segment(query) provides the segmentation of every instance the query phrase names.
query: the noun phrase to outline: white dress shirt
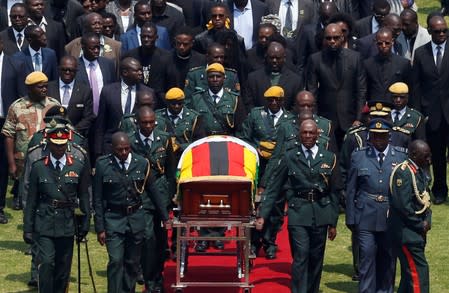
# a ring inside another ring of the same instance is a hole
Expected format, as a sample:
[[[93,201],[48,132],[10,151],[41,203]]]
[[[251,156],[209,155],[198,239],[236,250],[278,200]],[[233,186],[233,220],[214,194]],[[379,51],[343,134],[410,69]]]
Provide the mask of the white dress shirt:
[[[56,161],[59,161],[60,163],[59,165],[61,171],[63,168],[66,164],[66,157],[64,154],[60,159],[56,159],[52,154],[51,152],[50,155],[50,159],[54,167],[56,167]]]
[[[244,41],[246,50],[252,49],[253,44],[253,40],[252,42],[253,36],[253,12],[251,4],[251,0],[248,0],[247,4],[242,11],[234,5],[234,10],[233,14],[234,26],[235,31],[242,37],[244,38]]]
[[[183,109],[182,109],[179,114],[176,115],[176,117],[173,122],[176,124],[180,118],[181,120],[183,116]],[[168,109],[167,107],[167,114],[170,120],[172,120],[172,117],[171,116],[176,114],[171,113]]]
[[[298,0],[285,0],[281,0],[279,9],[279,13],[278,15],[281,21],[281,30],[279,31],[283,32],[284,24],[285,26],[286,15],[288,7],[287,2],[291,1],[292,5],[291,7],[292,13],[292,31],[296,30],[298,19],[298,12],[299,8],[298,4]]]
[[[70,83],[68,84],[64,83],[60,78],[59,81],[59,89],[60,95],[61,105],[67,108],[68,106],[68,104],[63,104],[63,100],[65,88],[63,87],[66,85],[70,86],[69,87],[68,89],[69,93],[69,97],[71,97],[73,89],[74,84],[74,80]],[[70,102],[70,99],[69,100]]]
[[[312,152],[312,156],[314,160],[318,152],[318,147],[316,144],[311,148],[310,149]],[[302,143],[301,146],[303,153],[307,156],[308,154],[307,150],[308,150]],[[305,158],[308,159],[307,157]]]
[[[400,121],[405,114],[406,112],[406,109],[407,107],[402,108],[404,109],[399,110],[399,119]],[[392,121],[396,122],[395,119],[397,110],[393,110],[391,113]]]
[[[125,168],[127,171],[131,162],[132,156],[132,155],[130,152],[126,160],[124,162]],[[114,157],[120,168],[122,168],[121,162],[115,155]]]
[[[218,96],[218,100],[217,98],[216,102],[218,104],[222,97],[224,93],[223,87],[217,94],[214,94],[209,88],[209,93],[210,97],[214,97],[212,96],[216,95]]]
[[[436,44],[432,41],[431,43],[433,55],[435,64],[436,64],[437,51],[437,46],[440,46],[441,48],[440,50],[442,58],[443,58],[444,54],[445,44],[446,46],[446,41],[443,43],[439,45]]]
[[[281,109],[276,113],[274,113],[275,116],[273,117],[274,119],[274,124],[275,126],[282,115],[283,114],[283,110]],[[273,115],[273,114],[268,108],[268,113],[270,116]]]
[[[151,146],[154,141],[154,132],[151,133],[150,136],[147,137],[145,136],[139,131],[139,135],[142,142],[145,143],[145,139],[149,138],[147,139],[149,140],[148,142],[150,148]]]
[[[39,53],[40,61],[41,65],[40,63],[41,70],[42,72],[43,66],[43,60],[42,51],[40,47],[38,51],[35,51],[31,46],[27,47],[29,48],[32,62],[33,66],[33,68],[36,68],[35,58],[35,54],[38,53]]]

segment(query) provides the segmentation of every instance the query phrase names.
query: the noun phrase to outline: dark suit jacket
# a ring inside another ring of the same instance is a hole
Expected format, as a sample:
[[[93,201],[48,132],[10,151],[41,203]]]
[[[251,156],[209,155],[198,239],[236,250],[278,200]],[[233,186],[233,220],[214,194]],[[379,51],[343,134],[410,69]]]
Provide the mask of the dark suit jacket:
[[[66,43],[66,38],[67,40],[66,34],[64,28],[62,24],[48,17],[46,17],[47,24],[46,29],[47,44],[47,48],[50,48],[54,50],[58,59],[57,60],[63,56],[64,56],[64,47]]]
[[[373,16],[371,15],[360,19],[356,21],[355,26],[355,35],[359,38],[360,38],[364,37],[373,33],[372,28],[372,20]]]
[[[3,42],[3,52],[7,55],[12,55],[19,51],[20,51],[15,38],[14,32],[12,27],[8,27],[8,28],[0,32],[0,36]],[[23,38],[22,36],[23,41],[22,48],[28,46],[28,42],[25,38],[23,33],[22,31]]]
[[[366,77],[361,59],[359,53],[349,49],[341,49],[340,56],[342,65],[341,72],[341,76],[336,74],[332,66],[333,61],[329,56],[328,51],[324,50],[311,55],[307,68],[307,89],[313,93],[317,101],[318,114],[326,118],[331,120],[337,129],[338,124],[342,130],[347,130],[355,120],[360,120],[361,116],[361,110],[365,103],[366,95]]]
[[[113,60],[103,57],[99,57],[97,61],[98,61],[103,77],[103,85],[106,85],[114,82],[117,80],[116,71],[115,65]],[[90,86],[89,80],[87,72],[85,68],[85,65],[82,57],[81,56],[78,60],[78,64],[77,81],[78,81],[87,85]]]
[[[122,54],[126,54],[130,50],[139,47],[138,36],[135,27],[125,33],[120,36],[121,50]],[[158,34],[158,38],[156,41],[156,47],[168,50],[172,49],[169,36],[167,28],[159,26],[157,26]]]
[[[15,100],[26,95],[26,90],[24,82],[25,78],[24,63],[8,55],[4,55],[2,64],[1,68],[2,72],[1,85],[1,100],[5,117],[10,106]]]
[[[313,1],[307,0],[298,1],[298,19],[297,23],[295,37],[303,25],[313,23],[317,21],[318,17],[318,11]],[[265,0],[266,5],[267,4],[270,14],[274,14],[279,15],[281,0]]]
[[[77,17],[84,14],[84,10],[82,6],[79,1],[75,0],[67,0],[66,7],[63,14],[61,13],[61,9],[55,6],[52,2],[58,2],[62,0],[50,0],[46,7],[45,15],[49,17],[58,22],[62,23],[67,37],[68,37],[67,41],[69,42],[75,38],[75,36],[71,34],[75,29]]]
[[[264,93],[271,85],[270,74],[265,67],[249,74],[246,89],[244,93],[243,99],[245,107],[248,112],[254,107],[261,106],[266,106],[266,101],[264,98]],[[300,83],[300,77],[285,66],[281,69],[281,76],[278,85],[284,89],[285,97],[284,102],[287,109],[290,109],[293,104],[294,98],[299,91],[303,89],[303,84]]]
[[[431,41],[414,51],[415,55],[413,66],[413,78],[414,92],[412,92],[412,103],[414,107],[424,115],[428,117],[427,125],[433,131],[438,129],[443,118],[449,124],[449,42],[446,42],[441,68],[441,72],[438,72],[434,59],[431,45]]]
[[[411,79],[411,68],[409,60],[403,57],[397,55],[391,54],[389,59],[385,61],[378,55],[369,58],[363,62],[366,73],[367,91],[367,100],[381,100],[391,102],[391,98],[388,91],[389,86],[396,82],[403,82],[407,84],[411,87],[414,85],[410,83]],[[412,90],[408,91],[412,93]]]
[[[268,15],[269,14],[268,7],[266,4],[258,0],[250,0],[252,9],[253,29],[252,40],[254,44],[257,42],[258,38],[258,32],[259,26],[262,16]],[[230,14],[233,15],[234,9],[234,1],[232,0],[228,0],[228,3]],[[231,22],[231,26],[234,30],[234,24],[232,20]]]
[[[93,103],[92,92],[89,86],[75,80],[72,91],[68,107],[67,106],[68,117],[72,124],[76,129],[79,132],[84,136],[87,137],[88,131],[95,118],[93,111]],[[59,84],[59,80],[56,80],[48,83],[48,95],[56,99],[61,103],[63,98],[60,95]]]
[[[47,77],[49,81],[58,79],[58,68],[57,70],[58,65],[57,58],[54,50],[47,48],[41,48],[42,54],[41,58],[42,60],[42,71]],[[14,54],[13,57],[19,60],[24,63],[25,77],[30,73],[35,71],[33,66],[32,57],[28,46],[22,47],[22,51],[20,51]]]
[[[101,92],[100,99],[99,110],[96,121],[95,128],[95,154],[108,154],[111,150],[111,137],[113,133],[117,131],[120,122],[123,116],[123,112],[121,104],[121,82],[117,82],[104,86]],[[137,84],[137,90],[145,89],[149,90],[149,88],[142,84]]]
[[[376,34],[370,34],[356,40],[356,49],[360,54],[360,55],[363,60],[376,55],[378,54],[378,50],[376,44],[375,46],[375,42]]]
[[[297,49],[298,67],[297,71],[303,80],[305,80],[305,74],[307,62],[309,57],[314,53],[318,52],[320,49],[317,42],[317,34],[320,34],[324,31],[320,22],[316,24],[308,24],[304,26],[302,30],[298,34],[298,36],[296,40],[296,44],[295,48]]]
[[[3,1],[1,2],[0,11],[0,30],[3,30],[7,28],[8,26],[8,19],[9,19],[7,11],[7,1]]]

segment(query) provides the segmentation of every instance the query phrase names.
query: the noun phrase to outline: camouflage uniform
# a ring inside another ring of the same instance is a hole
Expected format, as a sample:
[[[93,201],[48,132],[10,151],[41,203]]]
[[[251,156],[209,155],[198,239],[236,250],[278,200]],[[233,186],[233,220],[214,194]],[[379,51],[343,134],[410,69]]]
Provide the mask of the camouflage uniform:
[[[61,104],[55,99],[47,96],[43,101],[37,102],[33,102],[26,96],[15,101],[9,108],[5,123],[2,129],[2,135],[13,138],[15,143],[14,150],[14,156],[18,171],[18,175],[22,174],[25,158],[27,151],[29,142],[33,134],[39,130],[44,128],[45,126],[43,119],[47,110],[53,106]]]

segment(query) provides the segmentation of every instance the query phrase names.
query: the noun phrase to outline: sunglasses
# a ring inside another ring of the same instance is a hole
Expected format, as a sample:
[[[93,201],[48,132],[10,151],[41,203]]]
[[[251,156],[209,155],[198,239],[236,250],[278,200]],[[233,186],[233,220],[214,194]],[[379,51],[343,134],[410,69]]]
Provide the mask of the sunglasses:
[[[341,39],[341,36],[325,36],[325,39],[329,41],[332,40],[337,40]]]
[[[442,33],[446,34],[448,31],[447,27],[446,29],[434,30],[432,30],[432,33],[436,34],[440,34]]]
[[[67,68],[60,68],[60,71],[63,72],[69,72],[73,73],[77,72],[77,69]]]
[[[382,45],[387,46],[388,46],[392,44],[392,42],[381,41],[377,41],[376,44],[379,46],[384,46]]]

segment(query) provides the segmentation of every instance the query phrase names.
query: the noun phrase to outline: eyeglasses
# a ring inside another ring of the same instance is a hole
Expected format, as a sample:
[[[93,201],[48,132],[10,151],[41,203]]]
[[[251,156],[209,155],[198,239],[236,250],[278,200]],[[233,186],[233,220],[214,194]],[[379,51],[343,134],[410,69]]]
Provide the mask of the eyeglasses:
[[[430,31],[434,34],[439,34],[444,33],[445,35],[448,31],[447,27],[446,29],[434,30]]]
[[[222,18],[226,15],[222,14],[212,14],[211,17],[214,18],[218,18],[216,17]]]
[[[337,40],[341,39],[342,36],[325,36],[325,39],[329,41],[332,40]]]
[[[375,43],[379,46],[389,46],[393,43],[392,42],[382,41],[378,41]]]
[[[22,19],[26,17],[25,15],[10,15],[10,19]]]

